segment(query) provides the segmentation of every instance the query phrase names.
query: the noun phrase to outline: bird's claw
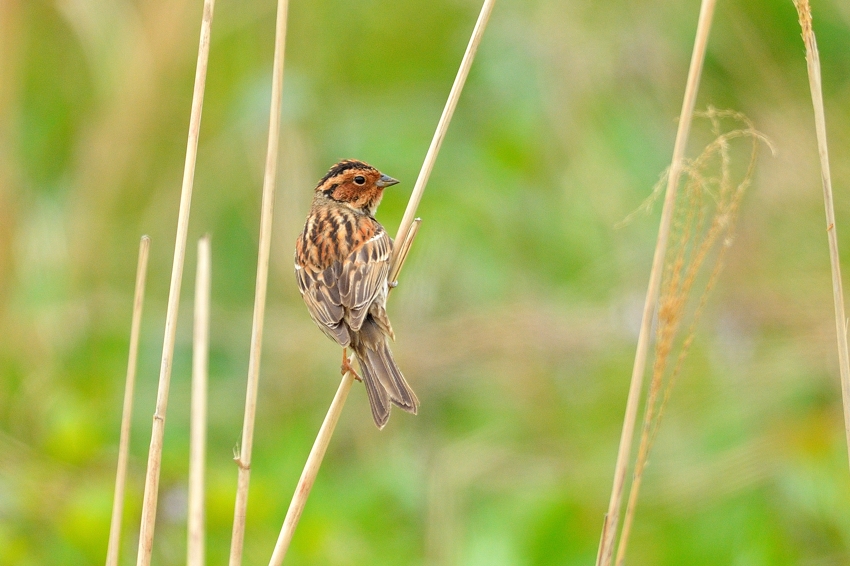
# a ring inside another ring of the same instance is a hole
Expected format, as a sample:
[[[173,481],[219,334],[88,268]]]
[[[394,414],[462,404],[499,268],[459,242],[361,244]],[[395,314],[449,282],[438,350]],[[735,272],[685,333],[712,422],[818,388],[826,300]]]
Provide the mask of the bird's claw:
[[[340,369],[341,373],[343,376],[347,373],[351,373],[356,381],[362,382],[362,379],[349,362],[347,357],[343,356],[343,362]]]

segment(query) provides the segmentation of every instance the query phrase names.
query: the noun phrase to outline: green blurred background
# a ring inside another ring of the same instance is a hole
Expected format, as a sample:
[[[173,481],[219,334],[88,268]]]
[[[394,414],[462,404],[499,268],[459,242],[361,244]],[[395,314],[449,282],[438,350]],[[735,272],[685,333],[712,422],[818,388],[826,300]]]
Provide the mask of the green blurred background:
[[[389,309],[398,336],[394,354],[423,404],[417,418],[396,410],[384,432],[375,430],[362,386],[354,387],[290,550],[288,564],[377,565],[592,565],[607,502],[660,207],[617,230],[614,225],[639,206],[669,161],[699,7],[692,1],[499,0],[419,211],[424,223]],[[111,508],[138,238],[150,233],[152,248],[133,427],[122,563],[134,563],[144,474],[157,379],[202,5],[201,0],[1,0],[0,22],[0,565],[98,564],[104,561]],[[850,564],[850,485],[841,411],[828,255],[811,104],[796,13],[790,0],[738,0],[718,5],[698,105],[742,110],[775,142],[777,155],[763,150],[725,271],[713,295],[657,441],[636,519],[628,563],[651,565]],[[265,339],[244,563],[267,563],[304,460],[338,383],[339,349],[313,326],[294,284],[291,253],[318,178],[340,157],[360,157],[403,182],[385,197],[377,218],[394,234],[480,7],[476,0],[292,1],[287,41],[283,122]],[[219,1],[216,7],[165,444],[154,564],[184,563],[192,297],[196,240],[208,231],[214,245],[207,515],[209,563],[226,563],[237,474],[231,452],[240,440],[248,357],[276,4],[269,0]],[[813,6],[821,53],[841,252],[850,260],[850,3],[824,0]],[[706,139],[706,124],[696,124],[694,138]]]

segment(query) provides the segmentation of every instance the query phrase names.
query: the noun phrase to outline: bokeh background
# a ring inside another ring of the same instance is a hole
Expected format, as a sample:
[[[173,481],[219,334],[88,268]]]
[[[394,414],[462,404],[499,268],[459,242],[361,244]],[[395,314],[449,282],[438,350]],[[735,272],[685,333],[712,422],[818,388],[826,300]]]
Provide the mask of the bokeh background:
[[[288,564],[585,565],[593,563],[607,502],[660,206],[620,228],[614,227],[643,201],[669,161],[699,7],[697,1],[499,0],[420,209],[424,224],[389,308],[398,337],[394,354],[423,403],[417,418],[396,411],[384,432],[374,429],[362,387],[354,387],[290,550]],[[106,551],[139,236],[149,234],[153,241],[134,416],[122,563],[134,563],[145,465],[155,396],[202,4],[201,0],[1,0],[0,5],[0,564],[102,564]],[[796,13],[790,0],[732,0],[718,3],[698,105],[744,111],[775,144],[776,156],[763,150],[724,272],[711,298],[658,438],[636,518],[628,563],[651,565],[834,565],[850,563],[850,483],[841,409],[827,245],[811,105]],[[304,461],[338,382],[339,350],[311,323],[292,278],[292,250],[318,178],[340,157],[360,157],[403,181],[385,197],[377,218],[394,234],[481,4],[475,0],[292,2],[287,42],[282,147],[244,563],[266,564]],[[209,563],[226,562],[237,474],[231,455],[241,436],[271,75],[275,1],[243,0],[216,6],[164,454],[154,564],[184,563],[194,241],[210,232],[213,244],[213,296],[207,509]],[[815,30],[820,44],[841,251],[850,263],[850,8],[845,0],[814,1]],[[695,124],[694,139],[707,139],[706,123]]]

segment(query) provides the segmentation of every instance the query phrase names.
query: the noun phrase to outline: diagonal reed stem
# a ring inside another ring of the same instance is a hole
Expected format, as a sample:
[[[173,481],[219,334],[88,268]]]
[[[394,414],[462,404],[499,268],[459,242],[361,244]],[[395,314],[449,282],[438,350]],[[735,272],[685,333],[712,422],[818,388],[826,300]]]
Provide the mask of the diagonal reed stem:
[[[266,161],[263,186],[257,270],[249,364],[241,447],[239,455],[235,458],[238,468],[237,490],[229,562],[229,566],[241,566],[250,480],[250,473],[262,346],[267,289],[274,202],[274,196],[279,148],[282,91],[288,7],[288,0],[278,0],[273,67],[273,76]]]
[[[619,522],[621,502],[626,478],[645,369],[652,321],[656,308],[678,185],[691,123],[716,0],[702,0],[696,35],[674,147],[672,161],[668,176],[666,192],[644,307],[619,447],[608,511],[604,520],[596,566],[610,566],[612,560],[616,533]]]
[[[794,4],[797,10],[806,52],[807,68],[814,114],[822,177],[822,182],[831,268],[841,387],[844,413],[846,441],[850,455],[850,355],[848,355],[848,345],[845,308],[844,304],[836,226],[828,151],[819,56],[815,35],[813,31],[811,11],[808,0],[795,0]]]
[[[413,241],[418,233],[422,221],[421,218],[414,218],[413,222],[404,239],[402,240],[396,239],[395,244],[399,249],[398,256],[395,268],[395,276],[397,277],[401,270],[412,246]],[[391,291],[397,283],[396,279],[392,278],[388,280],[393,282],[393,286],[388,290]]]
[[[119,557],[121,528],[123,513],[124,496],[128,463],[129,443],[136,375],[141,318],[143,309],[147,268],[150,244],[150,238],[146,235],[141,237],[139,248],[134,297],[129,350],[119,447],[118,461],[112,514],[106,562],[106,566],[117,566]]]
[[[160,474],[165,421],[176,334],[176,328],[188,230],[195,167],[209,53],[211,28],[215,0],[205,0],[201,29],[185,162],[182,185],[174,256],[166,317],[161,366],[155,412],[153,418],[151,441],[148,458],[137,561],[137,566],[146,566],[150,565],[154,534]]]
[[[419,221],[414,225],[416,211],[452,117],[496,0],[485,0],[483,4],[442,114],[439,121],[397,233],[388,278],[390,282],[396,281],[405,257],[417,232]],[[270,562],[270,566],[280,566],[284,559],[301,514],[317,474],[353,381],[353,376],[347,372],[343,377],[308,458],[292,499]]]
[[[188,502],[187,551],[187,566],[203,566],[205,537],[204,520],[205,515],[204,496],[204,475],[206,445],[209,337],[210,317],[211,259],[210,238],[208,234],[199,240],[195,293],[195,304],[193,338],[193,363],[191,397],[190,455]]]
[[[485,0],[477,20],[444,109],[442,113],[401,222],[395,240],[401,242],[406,239],[414,220],[418,206],[423,194],[464,85],[496,0]],[[388,281],[397,281],[398,274],[401,268],[400,254],[403,246],[398,246],[393,251]]]
[[[327,414],[322,424],[299,480],[296,492],[292,499],[282,528],[270,561],[270,566],[281,566],[291,541],[319,469],[345,402],[354,380],[354,376],[350,372],[346,372],[343,377]],[[355,360],[353,354],[349,359],[349,364]]]

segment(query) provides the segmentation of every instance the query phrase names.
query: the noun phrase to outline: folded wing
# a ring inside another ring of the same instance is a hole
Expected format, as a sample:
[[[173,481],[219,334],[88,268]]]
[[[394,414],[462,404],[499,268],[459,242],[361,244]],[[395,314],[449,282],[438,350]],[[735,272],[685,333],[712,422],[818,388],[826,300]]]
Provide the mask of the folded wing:
[[[295,268],[298,285],[312,318],[324,332],[342,346],[349,346],[351,339],[349,331],[359,332],[374,300],[382,295],[385,300],[387,289],[387,278],[393,241],[379,224],[374,235],[353,251],[343,261],[335,260],[327,269],[319,270],[308,264],[301,265],[296,254]],[[393,331],[388,327],[390,336]]]

